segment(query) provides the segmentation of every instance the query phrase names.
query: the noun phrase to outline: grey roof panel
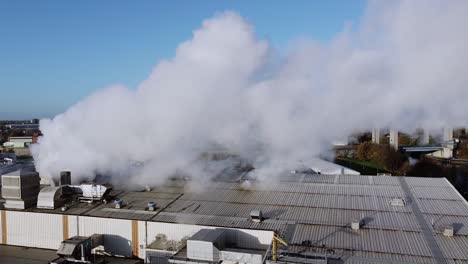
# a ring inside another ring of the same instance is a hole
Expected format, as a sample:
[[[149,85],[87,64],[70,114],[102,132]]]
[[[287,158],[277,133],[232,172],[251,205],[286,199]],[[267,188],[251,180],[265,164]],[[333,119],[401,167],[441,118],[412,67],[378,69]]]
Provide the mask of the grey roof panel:
[[[420,186],[415,186],[417,187],[412,187],[412,191],[415,197],[418,198],[430,199],[449,200],[459,200],[460,198],[458,193],[452,188],[448,186],[444,188],[440,187]]]
[[[418,232],[379,230],[375,230],[361,229],[355,232],[348,227],[338,227],[310,225],[303,225],[301,224],[297,226],[291,242],[293,244],[301,244],[305,241],[310,240],[313,246],[323,247],[366,251],[379,252],[385,252],[398,254],[422,256],[431,256],[431,253],[422,234]]]
[[[194,189],[186,186],[186,182],[176,181],[155,188],[150,192],[114,192],[115,196],[125,201],[127,205],[121,210],[113,208],[113,204],[97,204],[74,203],[66,213],[92,216],[211,226],[218,227],[266,230],[276,230],[281,234],[287,234],[292,243],[291,249],[301,246],[302,241],[311,240],[310,249],[317,253],[327,247],[332,248],[336,254],[342,253],[356,258],[349,258],[346,263],[370,263],[366,258],[419,263],[433,263],[434,259],[420,221],[415,215],[414,207],[416,201],[423,220],[430,227],[429,234],[434,236],[448,263],[468,263],[468,243],[468,205],[446,179],[425,178],[378,176],[331,175],[305,174],[298,178],[300,182],[289,182],[271,183],[267,185],[253,181],[248,184],[231,181],[216,181],[206,184],[203,189]],[[249,213],[253,210],[261,210],[266,219],[260,223],[251,222]],[[441,235],[443,227],[450,224],[455,226],[455,236],[450,238]],[[349,226],[352,219],[362,219],[363,225],[359,231],[352,231]],[[392,198],[402,198],[406,200],[406,206],[391,206]],[[148,201],[157,202],[157,210],[151,213],[145,209]],[[30,208],[25,211],[37,212],[62,213],[59,209],[49,210]],[[404,192],[401,183],[406,182]]]

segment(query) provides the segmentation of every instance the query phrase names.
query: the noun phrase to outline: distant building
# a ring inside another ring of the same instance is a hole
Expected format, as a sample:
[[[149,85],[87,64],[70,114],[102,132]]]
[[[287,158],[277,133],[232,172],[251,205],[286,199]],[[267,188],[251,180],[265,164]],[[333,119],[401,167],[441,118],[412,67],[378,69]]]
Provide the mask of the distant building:
[[[8,141],[3,144],[3,147],[8,148],[24,148],[29,146],[30,144],[35,143],[37,137],[29,136],[23,136],[19,137],[10,137]]]
[[[4,126],[7,127],[5,128],[20,130],[39,130],[39,124],[9,124]]]

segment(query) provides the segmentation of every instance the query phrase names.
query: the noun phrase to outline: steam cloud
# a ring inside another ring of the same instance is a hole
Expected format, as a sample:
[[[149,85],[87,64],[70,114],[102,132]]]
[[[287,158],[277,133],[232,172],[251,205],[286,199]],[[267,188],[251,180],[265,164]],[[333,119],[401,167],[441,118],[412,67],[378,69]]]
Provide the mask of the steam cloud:
[[[347,26],[330,41],[326,43],[303,39],[293,42],[291,52],[285,55],[276,54],[267,41],[257,38],[252,25],[234,12],[224,12],[204,21],[201,27],[193,32],[193,37],[178,46],[175,57],[158,63],[148,78],[134,91],[122,86],[113,86],[97,92],[52,119],[41,120],[40,127],[44,135],[32,149],[38,171],[43,175],[55,176],[63,169],[71,170],[75,176],[90,177],[97,172],[113,173],[115,179],[135,183],[158,183],[178,169],[198,178],[204,175],[203,169],[193,164],[201,152],[220,147],[240,154],[256,162],[258,167],[274,168],[278,161],[291,161],[313,157],[328,147],[331,142],[357,129],[390,126],[408,130],[419,127],[436,128],[451,125],[465,125],[468,118],[467,104],[468,92],[468,35],[466,29],[468,22],[468,1],[416,1],[369,2],[364,16],[356,27]],[[141,160],[146,165],[137,172],[128,172],[128,163]]]

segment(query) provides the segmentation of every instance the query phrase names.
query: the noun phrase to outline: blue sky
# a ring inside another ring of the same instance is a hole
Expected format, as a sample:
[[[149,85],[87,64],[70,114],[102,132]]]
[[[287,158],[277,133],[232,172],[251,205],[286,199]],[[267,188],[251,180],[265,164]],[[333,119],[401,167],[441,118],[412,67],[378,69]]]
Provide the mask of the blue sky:
[[[118,83],[134,88],[147,77],[153,67],[160,59],[173,57],[177,44],[190,38],[193,30],[199,27],[203,19],[211,17],[217,12],[228,10],[236,11],[253,24],[259,37],[268,39],[275,48],[281,50],[286,48],[289,42],[297,38],[305,37],[326,41],[342,30],[344,24],[350,22],[356,24],[364,12],[365,2],[361,0],[342,1],[218,1],[214,0],[190,1],[126,1],[114,0],[94,1],[90,0],[70,1],[48,1],[0,0],[0,119],[33,118],[51,117],[65,110],[94,91],[112,84]]]

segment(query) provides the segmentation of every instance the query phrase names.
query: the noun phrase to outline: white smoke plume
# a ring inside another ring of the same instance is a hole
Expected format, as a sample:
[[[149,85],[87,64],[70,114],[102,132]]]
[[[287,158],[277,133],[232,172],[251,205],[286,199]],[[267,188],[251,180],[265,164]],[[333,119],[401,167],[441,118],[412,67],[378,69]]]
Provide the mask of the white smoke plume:
[[[114,180],[136,183],[158,183],[176,171],[203,178],[206,171],[194,162],[202,151],[223,148],[255,161],[258,167],[264,166],[269,171],[274,171],[278,161],[284,162],[313,157],[328,147],[331,142],[358,129],[389,126],[407,130],[419,127],[432,128],[466,124],[468,119],[468,66],[468,35],[465,28],[468,23],[468,1],[444,1],[440,0],[418,1],[370,1],[364,16],[355,27],[346,26],[330,41],[325,43],[303,38],[293,44],[288,55],[276,54],[267,41],[257,38],[253,27],[235,12],[224,12],[204,21],[201,27],[193,32],[192,38],[178,46],[175,57],[158,63],[148,78],[134,91],[122,86],[113,86],[99,91],[52,119],[41,120],[40,127],[44,135],[32,149],[37,168],[42,175],[56,176],[63,169],[71,170],[74,176],[91,177],[97,172],[114,174]],[[134,161],[143,162],[144,166],[136,172],[129,172],[128,165]]]

